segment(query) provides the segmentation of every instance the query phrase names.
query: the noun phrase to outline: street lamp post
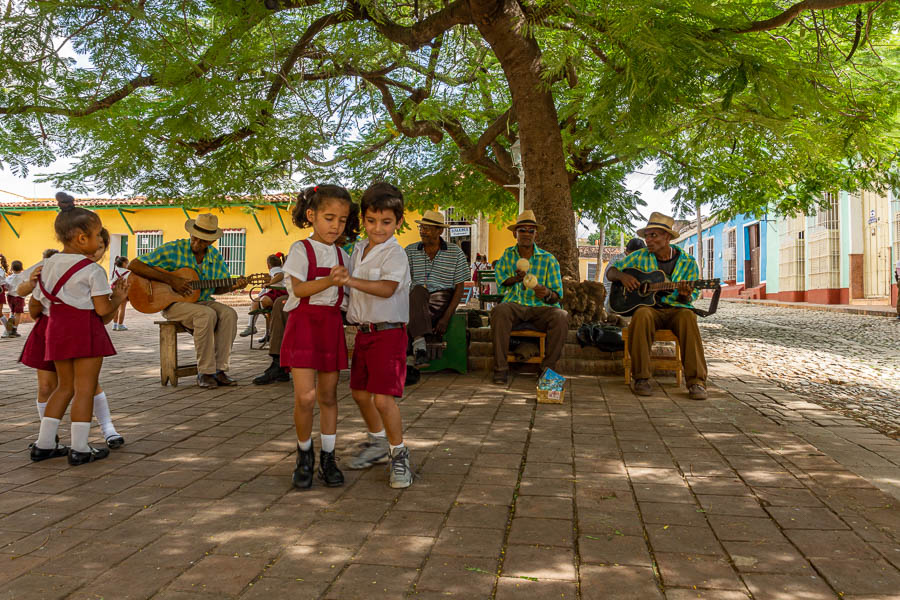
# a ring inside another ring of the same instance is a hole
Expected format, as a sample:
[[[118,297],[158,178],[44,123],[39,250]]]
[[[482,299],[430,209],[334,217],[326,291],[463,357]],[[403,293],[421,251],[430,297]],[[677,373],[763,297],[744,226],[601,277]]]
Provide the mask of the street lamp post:
[[[510,151],[513,164],[518,169],[519,179],[519,183],[514,185],[503,185],[506,187],[518,188],[518,211],[520,215],[524,210],[525,205],[524,198],[525,183],[524,176],[524,170],[522,165],[520,140],[518,138],[510,148]]]

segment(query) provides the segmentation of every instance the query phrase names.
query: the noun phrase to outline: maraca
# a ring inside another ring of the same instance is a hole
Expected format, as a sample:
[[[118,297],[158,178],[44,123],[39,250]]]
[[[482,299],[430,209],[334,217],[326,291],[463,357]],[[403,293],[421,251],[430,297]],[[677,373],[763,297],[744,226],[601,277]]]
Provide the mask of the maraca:
[[[529,260],[524,258],[520,258],[516,263],[516,267],[517,271],[521,271],[527,273],[530,268],[530,264]]]
[[[523,285],[528,289],[534,289],[538,284],[538,280],[536,276],[531,273],[527,273],[523,279]]]

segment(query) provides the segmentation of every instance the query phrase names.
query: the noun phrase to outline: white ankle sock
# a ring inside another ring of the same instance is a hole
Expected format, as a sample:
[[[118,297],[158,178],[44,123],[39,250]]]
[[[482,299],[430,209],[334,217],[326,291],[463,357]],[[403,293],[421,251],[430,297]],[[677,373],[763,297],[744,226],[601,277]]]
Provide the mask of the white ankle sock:
[[[399,445],[390,445],[389,443],[390,449],[392,456],[395,451],[395,450],[400,449],[405,447],[405,445],[402,441]]]
[[[118,435],[112,421],[107,397],[105,392],[101,392],[93,397],[93,414],[101,428],[101,433],[105,439],[112,435]]]
[[[302,441],[298,440],[298,444],[301,450],[305,451],[309,450],[312,446],[312,442],[311,438],[304,441]]]
[[[383,429],[377,432],[371,432],[369,433],[375,437],[384,438],[386,437],[386,433],[385,429]]]
[[[413,340],[412,347],[414,355],[416,351],[420,350],[424,351],[427,350],[426,341],[424,337],[418,337]]]
[[[324,452],[333,452],[335,448],[336,438],[336,434],[321,434],[321,450]]]
[[[91,422],[71,422],[71,448],[78,452],[90,452],[90,447],[88,444]]]
[[[48,402],[44,402],[36,401],[36,404],[39,415],[39,419],[43,419],[47,403]]]
[[[57,419],[49,417],[42,417],[41,422],[38,439],[36,443],[36,447],[44,449],[52,449],[56,447],[56,438],[60,422],[60,419]]]

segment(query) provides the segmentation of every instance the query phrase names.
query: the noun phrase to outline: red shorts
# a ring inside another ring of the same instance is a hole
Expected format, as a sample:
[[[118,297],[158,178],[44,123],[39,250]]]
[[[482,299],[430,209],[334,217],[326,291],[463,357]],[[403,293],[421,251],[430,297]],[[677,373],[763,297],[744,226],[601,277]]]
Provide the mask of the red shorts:
[[[276,299],[282,296],[288,295],[285,289],[274,288],[276,289],[271,289],[264,293],[259,296],[259,298],[267,297],[274,301]]]
[[[357,333],[352,359],[350,379],[350,389],[355,390],[365,390],[370,393],[398,397],[403,395],[406,372],[406,358],[407,338],[406,327],[370,333]]]
[[[10,314],[22,314],[24,311],[24,307],[25,305],[23,297],[8,295],[7,298],[7,302],[10,308]]]

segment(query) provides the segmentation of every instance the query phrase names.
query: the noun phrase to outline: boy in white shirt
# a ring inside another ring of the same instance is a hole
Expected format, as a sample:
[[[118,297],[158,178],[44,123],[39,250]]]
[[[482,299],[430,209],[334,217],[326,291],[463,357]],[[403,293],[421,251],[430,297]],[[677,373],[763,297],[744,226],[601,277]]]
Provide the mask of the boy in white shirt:
[[[22,262],[18,260],[13,260],[10,265],[11,272],[5,279],[5,283],[7,299],[10,309],[10,317],[6,323],[6,327],[2,337],[22,337],[17,331],[17,326],[21,320],[24,309],[24,298],[18,295],[17,288],[25,279]]]
[[[368,188],[362,196],[360,210],[367,237],[356,244],[351,257],[351,276],[346,285],[351,288],[347,320],[358,327],[351,367],[350,388],[369,430],[370,440],[387,437],[390,460],[390,486],[394,488],[409,488],[413,479],[408,450],[403,441],[401,415],[394,397],[402,397],[406,372],[407,324],[409,320],[409,306],[408,291],[411,279],[406,253],[393,235],[403,221],[404,205],[401,192],[389,183],[376,183]]]

